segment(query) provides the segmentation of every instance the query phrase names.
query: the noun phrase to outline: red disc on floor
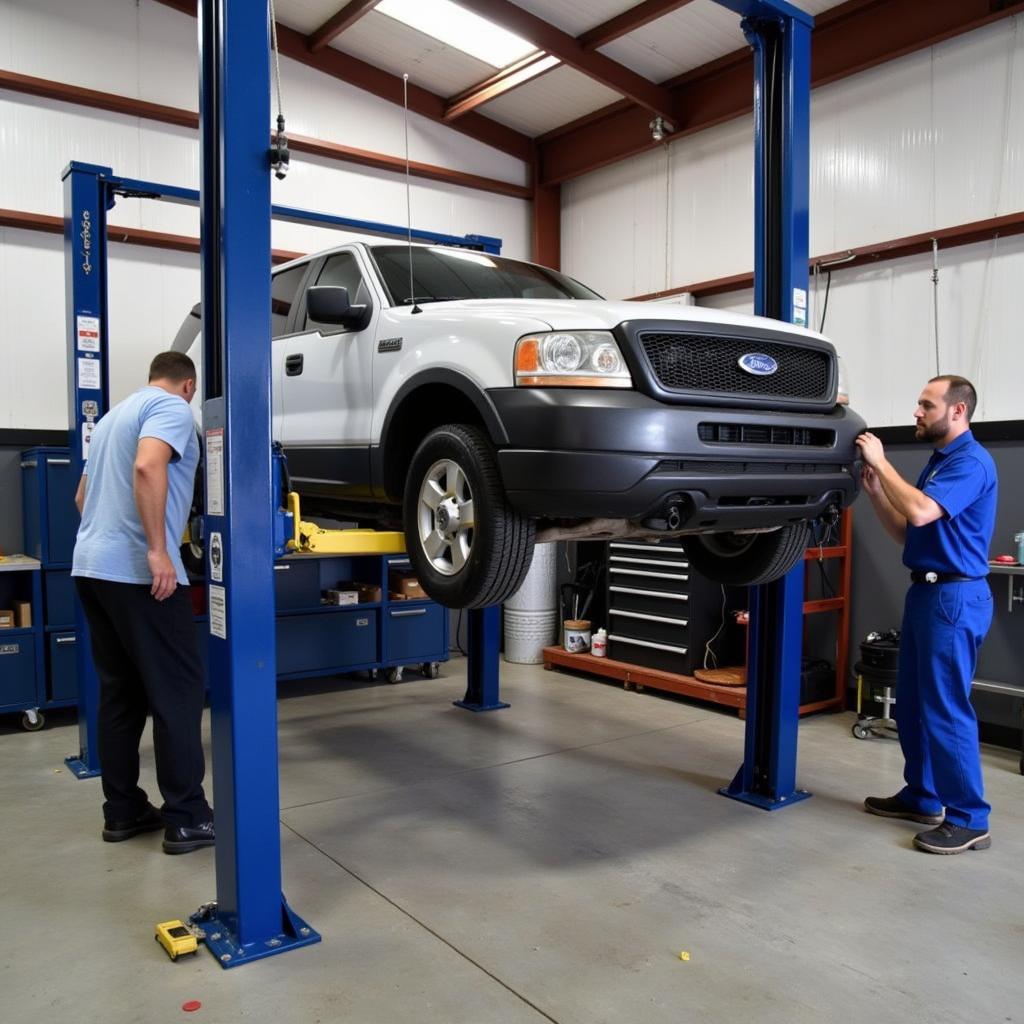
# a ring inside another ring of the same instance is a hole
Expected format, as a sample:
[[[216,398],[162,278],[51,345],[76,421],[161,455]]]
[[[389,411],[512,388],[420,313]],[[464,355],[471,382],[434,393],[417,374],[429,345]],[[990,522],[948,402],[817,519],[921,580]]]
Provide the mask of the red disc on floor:
[[[201,1002],[197,1000],[191,1000],[182,1004],[182,1010],[185,1012],[193,1012],[199,1010],[201,1007]]]

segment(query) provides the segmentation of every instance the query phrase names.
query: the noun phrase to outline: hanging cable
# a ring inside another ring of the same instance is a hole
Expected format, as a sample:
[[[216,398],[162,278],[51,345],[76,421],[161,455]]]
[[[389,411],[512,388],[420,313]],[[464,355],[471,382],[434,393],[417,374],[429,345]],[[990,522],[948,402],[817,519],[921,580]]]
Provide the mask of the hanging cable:
[[[933,266],[932,272],[933,292],[933,309],[935,356],[935,375],[941,374],[939,340],[939,317],[938,294],[939,276],[938,253],[938,240],[933,237],[932,242]]]
[[[726,613],[727,595],[725,586],[721,585],[722,600],[721,609],[721,619],[719,627],[711,638],[706,642],[703,663],[703,669],[718,668],[718,658],[712,647],[712,646],[724,629],[726,622]]]
[[[826,270],[826,287],[818,330],[819,333],[823,333],[826,320],[830,291],[832,270]]]
[[[269,0],[269,5],[277,100],[277,128],[274,134],[270,154],[271,167],[279,181],[285,177],[289,168],[290,158],[283,111],[278,39],[274,0]]]

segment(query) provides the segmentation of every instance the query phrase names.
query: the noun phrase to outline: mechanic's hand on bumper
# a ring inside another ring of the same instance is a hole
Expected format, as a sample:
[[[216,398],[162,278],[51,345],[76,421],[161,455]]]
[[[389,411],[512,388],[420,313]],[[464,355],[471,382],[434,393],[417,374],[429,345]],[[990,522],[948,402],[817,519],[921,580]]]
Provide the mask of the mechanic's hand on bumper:
[[[177,585],[177,572],[166,551],[157,551],[149,550],[147,554],[147,563],[153,578],[151,589],[151,594],[157,601],[163,601],[175,592]]]
[[[873,469],[877,469],[885,460],[884,448],[880,439],[871,432],[865,431],[856,438],[855,442],[859,449],[864,462]]]

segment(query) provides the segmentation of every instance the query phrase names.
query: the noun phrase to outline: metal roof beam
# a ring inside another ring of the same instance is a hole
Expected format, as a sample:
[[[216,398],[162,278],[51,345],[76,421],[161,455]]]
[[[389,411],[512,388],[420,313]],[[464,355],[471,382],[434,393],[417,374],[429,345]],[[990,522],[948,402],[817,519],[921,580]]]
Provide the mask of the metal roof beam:
[[[307,36],[307,45],[310,52],[315,53],[330,44],[333,40],[375,7],[380,0],[351,0],[344,7],[339,10],[312,33]]]
[[[675,115],[674,100],[671,91],[653,83],[642,76],[600,53],[586,49],[577,39],[507,0],[474,0],[473,11],[530,42],[535,46],[598,82],[628,98],[646,110],[672,120]]]
[[[444,114],[445,121],[450,122],[481,105],[490,101],[528,82],[536,79],[560,65],[556,64],[549,68],[538,71],[536,65],[551,56],[541,51],[537,51],[512,64],[490,77],[449,99]]]
[[[663,16],[692,2],[692,0],[643,0],[645,1],[596,26],[576,38],[578,42],[585,50],[595,50]]]

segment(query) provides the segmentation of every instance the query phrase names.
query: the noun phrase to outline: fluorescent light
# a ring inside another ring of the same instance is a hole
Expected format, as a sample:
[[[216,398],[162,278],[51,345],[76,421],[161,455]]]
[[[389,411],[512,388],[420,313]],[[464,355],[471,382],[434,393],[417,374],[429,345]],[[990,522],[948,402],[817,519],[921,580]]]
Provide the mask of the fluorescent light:
[[[534,45],[478,15],[448,0],[381,0],[374,9],[497,68],[503,68],[537,49]]]

